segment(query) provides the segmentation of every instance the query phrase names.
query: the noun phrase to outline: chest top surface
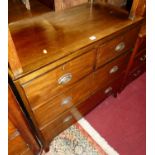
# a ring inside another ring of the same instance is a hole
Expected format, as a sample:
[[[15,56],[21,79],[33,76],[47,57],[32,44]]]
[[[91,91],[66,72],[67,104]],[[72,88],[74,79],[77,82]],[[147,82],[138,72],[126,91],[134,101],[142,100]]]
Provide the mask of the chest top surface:
[[[136,24],[141,21],[142,18],[137,18],[133,21],[127,18],[128,14],[124,13],[120,13],[119,11],[115,10],[96,4],[92,6],[89,4],[85,4],[66,10],[58,12],[53,12],[47,13],[37,17],[34,17],[14,22],[10,23],[9,28],[20,60],[23,70],[23,75],[29,73],[47,65],[60,59],[76,51],[77,50],[89,45],[95,41],[106,38],[108,36],[129,26]],[[95,40],[90,39],[91,36],[96,36]]]

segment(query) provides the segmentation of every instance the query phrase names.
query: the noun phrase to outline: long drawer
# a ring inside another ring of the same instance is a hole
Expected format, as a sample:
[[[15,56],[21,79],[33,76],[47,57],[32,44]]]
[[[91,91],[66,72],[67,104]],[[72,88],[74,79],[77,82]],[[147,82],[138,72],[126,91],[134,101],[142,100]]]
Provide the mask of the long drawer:
[[[27,83],[22,86],[25,92],[30,104],[32,109],[35,107],[48,101],[53,97],[65,91],[71,87],[73,83],[74,83],[79,80],[83,77],[90,73],[93,69],[95,57],[95,51],[91,51],[87,53],[82,55],[75,59],[51,71]]]
[[[105,43],[98,48],[97,55],[97,59],[96,68],[97,68],[103,65],[111,60],[116,57],[120,55],[124,52],[134,47],[135,42],[138,34],[139,28],[140,27],[137,27],[130,30],[124,34],[122,34],[114,39],[112,39],[112,40]]]
[[[87,99],[87,100],[72,107],[64,113],[57,118],[57,119],[52,122],[47,126],[41,129],[41,132],[43,136],[46,141],[46,142],[50,142],[54,137],[67,128],[81,118],[82,118],[82,116],[86,114],[102,101],[114,91],[117,91],[120,85],[120,79],[118,82],[117,80],[115,81],[110,83],[105,86],[100,90]]]
[[[33,112],[39,127],[41,128],[45,125],[49,123],[55,119],[60,115],[66,110],[73,106],[74,105],[82,101],[86,98],[91,95],[91,92],[93,80],[93,74],[92,74],[81,80],[77,83],[69,90],[56,97],[49,102],[48,102],[37,108],[33,110]]]

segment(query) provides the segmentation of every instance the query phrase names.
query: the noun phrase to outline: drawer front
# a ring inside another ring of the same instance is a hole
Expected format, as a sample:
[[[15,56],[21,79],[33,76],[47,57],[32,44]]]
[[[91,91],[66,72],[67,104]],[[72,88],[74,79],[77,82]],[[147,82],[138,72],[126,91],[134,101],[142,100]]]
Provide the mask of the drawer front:
[[[108,96],[111,95],[112,91],[117,90],[120,85],[121,84],[117,81],[118,82],[113,82],[108,84],[102,89],[94,94],[85,101],[75,106],[74,106],[70,109],[64,113],[57,119],[47,126],[42,129],[41,128],[41,132],[47,143],[50,143],[51,140],[61,132],[70,126],[78,120],[83,116],[89,112],[96,106],[101,102]]]
[[[134,47],[134,43],[135,44],[138,33],[139,27],[137,27],[127,32],[112,40],[107,42],[100,46],[97,52],[97,59],[96,68],[97,68],[101,66],[114,58],[120,55],[124,52]]]
[[[126,53],[122,55],[121,56],[110,63],[101,68],[95,72],[95,76],[94,80],[95,79],[93,88],[97,90],[101,89],[104,86],[109,82],[115,80],[113,79],[117,79],[120,75],[122,75],[124,70],[127,66],[128,61],[131,53],[129,52],[130,53]]]
[[[77,83],[69,90],[56,97],[49,102],[33,110],[34,115],[39,126],[41,128],[45,125],[56,119],[56,117],[57,117],[65,111],[74,105],[82,101],[87,98],[91,95],[91,90],[93,78],[92,74],[81,80]]]
[[[77,121],[73,114],[72,115],[72,111],[73,107],[71,110],[66,112],[62,115],[56,120],[49,125],[45,127],[42,130],[41,128],[41,133],[44,138],[46,142],[46,143],[50,143],[52,139],[56,136],[61,132],[66,129],[70,126]]]
[[[93,70],[95,55],[95,51],[91,51],[59,67],[54,70],[47,73],[35,79],[24,85],[23,86],[24,90],[32,108],[33,108],[38,105],[48,101],[49,100],[53,97],[65,91],[71,87],[73,83],[74,83],[89,73]]]

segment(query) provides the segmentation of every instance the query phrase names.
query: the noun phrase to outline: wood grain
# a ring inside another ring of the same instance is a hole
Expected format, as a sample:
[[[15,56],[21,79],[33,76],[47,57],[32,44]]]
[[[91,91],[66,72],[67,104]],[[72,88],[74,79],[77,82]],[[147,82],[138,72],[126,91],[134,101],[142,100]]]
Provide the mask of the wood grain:
[[[23,154],[25,154],[23,153],[30,149],[28,147],[27,145],[21,136],[19,136],[15,137],[12,141],[11,139],[8,143],[8,149],[9,147],[8,151],[8,155],[12,155]],[[31,154],[29,155],[33,155],[32,151],[30,151]]]
[[[131,53],[130,52],[123,54],[123,55],[104,66],[99,69],[94,73],[95,75],[95,82],[93,87],[95,88],[93,89],[97,89],[97,90],[102,88],[106,83],[108,81],[110,82],[111,81],[118,78],[126,68],[128,63],[129,57]],[[116,66],[118,67],[118,70],[116,72],[112,73],[109,72]]]
[[[8,140],[9,138],[9,137],[17,131],[16,127],[14,126],[12,122],[8,119]]]
[[[143,18],[138,18],[132,22],[131,20],[127,19],[127,15],[119,12],[115,10],[111,14],[111,9],[100,5],[94,4],[92,13],[90,10],[90,4],[83,4],[83,5],[67,10],[55,13],[48,13],[41,16],[31,18],[31,19],[20,20],[20,21],[9,24],[9,26],[14,43],[17,50],[18,55],[23,68],[23,72],[21,75],[25,73],[29,73],[41,68],[62,58],[71,54],[79,49],[83,48],[101,39],[105,39],[111,35],[113,35],[118,32],[131,25],[139,24]],[[96,36],[96,40],[93,41],[88,38],[92,36]],[[42,53],[45,49],[48,53]]]
[[[9,66],[10,66],[12,73],[13,71],[14,76],[18,76],[17,75],[22,73],[23,71],[22,66],[17,53],[15,46],[13,41],[9,30],[8,31],[8,58]]]
[[[96,66],[97,68],[105,64],[109,61],[125,52],[130,49],[134,47],[135,42],[138,35],[139,27],[137,27],[127,32],[122,34],[114,39],[110,41],[106,42],[98,48],[97,55],[97,61]],[[123,43],[125,47],[121,50],[117,52],[115,48],[121,43]]]
[[[29,0],[30,4],[30,10],[27,10],[24,4],[19,0],[8,0],[8,22],[11,23],[22,20],[22,19],[31,18],[35,16],[38,16],[44,13],[46,13],[52,11],[51,6],[53,4],[49,5],[48,6],[48,7],[40,2],[38,1],[40,0]],[[45,0],[42,2],[46,3],[48,0]],[[52,0],[50,0],[48,1],[51,1],[52,4]]]
[[[9,147],[11,155],[16,152],[18,154],[20,154],[21,153],[17,151],[24,151],[26,147],[27,149],[27,144],[29,144],[30,149],[35,153],[37,154],[40,150],[40,147],[34,136],[33,136],[29,126],[28,127],[28,123],[27,123],[23,113],[22,112],[12,91],[10,87],[9,86],[8,93],[8,99],[9,103],[8,107],[9,119],[12,123],[18,130],[20,133],[21,137],[19,136],[17,136],[17,140],[12,140],[10,143]],[[15,147],[16,146],[18,147]]]
[[[89,1],[87,0],[54,0],[55,8],[56,11],[58,11],[70,8],[81,4],[86,3]]]
[[[133,20],[134,20],[136,16],[145,16],[146,8],[146,0],[134,0],[131,8],[129,18]]]
[[[23,85],[23,88],[29,101],[32,108],[40,104],[42,104],[46,102],[52,98],[52,97],[56,96],[70,88],[72,87],[70,86],[80,79],[88,74],[93,71],[94,62],[95,60],[95,52],[93,51],[91,51],[59,67],[54,70],[51,71]],[[58,81],[60,78],[69,73],[71,73],[72,77],[72,78],[68,83],[64,84],[59,84]]]
[[[80,103],[75,106],[74,106],[67,111],[61,115],[54,121],[46,127],[40,130],[42,134],[44,138],[45,137],[47,145],[49,145],[49,144],[54,137],[67,128],[81,118],[86,114],[89,112],[96,106],[104,99],[108,96],[112,94],[112,92],[108,94],[105,94],[105,90],[110,87],[114,87],[113,88],[116,92],[119,87],[120,83],[121,82],[116,80],[115,82],[110,83],[106,85],[102,89],[98,91],[86,100],[84,102]],[[67,118],[71,118],[68,121],[64,122],[64,120]]]
[[[71,89],[61,94],[50,101],[37,108],[33,110],[33,112],[37,121],[39,127],[42,128],[53,121],[54,120],[61,114],[65,111],[70,108],[74,105],[78,103],[79,103],[87,98],[91,95],[93,84],[93,76],[92,74],[87,77],[83,79],[71,87]],[[65,100],[69,100],[70,101],[66,103],[66,102],[64,103]]]
[[[124,76],[128,68],[126,68],[131,54],[130,48],[132,48],[137,37],[140,26],[143,21],[143,17],[136,17],[133,21],[128,18],[128,12],[118,9],[94,3],[91,6],[89,3],[56,12],[51,12],[35,17],[14,22],[9,24],[12,39],[14,43],[23,72],[17,75],[15,75],[14,82],[26,109],[29,114],[35,128],[35,133],[45,150],[48,150],[50,141],[61,132],[78,120],[91,110],[108,96],[113,94],[116,97],[124,78]],[[66,84],[61,86],[58,84],[58,80],[68,73],[72,73],[72,79]],[[120,53],[113,53],[114,49],[121,42],[125,42],[126,46]],[[62,101],[68,97],[72,97],[72,102],[65,106],[61,105]],[[70,1],[66,1],[68,6],[71,5]],[[136,2],[132,8],[137,8]],[[28,140],[28,135],[24,138]],[[138,68],[134,67],[134,71]],[[132,75],[134,76],[135,72]]]

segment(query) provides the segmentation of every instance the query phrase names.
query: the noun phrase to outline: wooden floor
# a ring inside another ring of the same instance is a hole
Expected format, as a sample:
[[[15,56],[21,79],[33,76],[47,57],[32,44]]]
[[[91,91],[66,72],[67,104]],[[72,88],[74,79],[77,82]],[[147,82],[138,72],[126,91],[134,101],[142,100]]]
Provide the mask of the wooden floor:
[[[22,2],[20,1],[22,0],[9,0],[8,3],[8,19],[9,23],[14,22],[21,19],[26,18],[30,18],[30,17],[39,15],[47,12],[52,11],[52,9],[47,7],[47,6],[41,3],[37,0],[30,0],[31,9],[30,11],[26,9],[26,8]]]

